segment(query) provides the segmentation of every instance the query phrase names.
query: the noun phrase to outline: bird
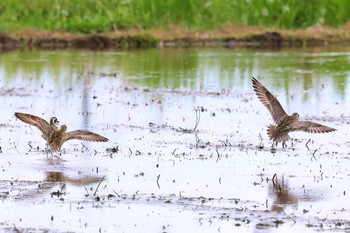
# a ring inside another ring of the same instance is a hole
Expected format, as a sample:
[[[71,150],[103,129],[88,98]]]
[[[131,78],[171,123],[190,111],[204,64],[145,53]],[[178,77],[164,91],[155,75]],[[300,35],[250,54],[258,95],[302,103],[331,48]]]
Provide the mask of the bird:
[[[66,132],[67,126],[62,124],[59,130],[56,125],[58,122],[57,118],[55,117],[50,118],[50,123],[40,117],[29,114],[16,112],[15,115],[17,118],[26,123],[34,126],[38,128],[41,132],[43,137],[46,141],[51,151],[56,151],[60,150],[64,142],[74,139],[97,142],[107,142],[109,139],[98,134],[89,131],[83,130],[75,130],[70,132]]]
[[[326,133],[336,131],[336,129],[317,123],[310,121],[303,121],[299,120],[299,114],[295,112],[291,115],[288,115],[283,108],[276,97],[269,92],[258,80],[253,77],[252,80],[252,84],[254,91],[258,98],[261,102],[268,110],[272,116],[272,117],[276,125],[271,124],[268,126],[267,133],[269,137],[277,146],[278,142],[282,142],[282,146],[285,147],[285,142],[290,139],[289,132],[298,131],[303,131],[309,133]]]
[[[46,141],[48,140],[50,135],[53,130],[58,130],[57,124],[59,123],[58,119],[55,117],[51,117],[49,123],[45,120],[44,119],[37,116],[31,115],[32,114],[20,113],[16,112],[15,115],[17,118],[26,123],[32,125],[36,127],[42,132],[42,136]]]

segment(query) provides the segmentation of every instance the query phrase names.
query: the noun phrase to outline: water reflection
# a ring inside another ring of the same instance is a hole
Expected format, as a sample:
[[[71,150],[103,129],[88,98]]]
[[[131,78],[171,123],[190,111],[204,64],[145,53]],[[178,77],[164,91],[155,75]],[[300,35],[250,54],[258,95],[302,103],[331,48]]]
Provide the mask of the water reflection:
[[[299,83],[301,90],[307,90],[321,84],[328,85],[324,79],[328,79],[335,92],[344,95],[348,87],[347,82],[350,72],[350,65],[349,61],[350,49],[342,47],[342,52],[318,51],[314,49],[270,51],[255,51],[241,48],[237,49],[189,49],[177,48],[95,52],[87,51],[73,51],[67,50],[58,52],[50,51],[16,51],[0,54],[0,74],[4,83],[9,84],[18,79],[30,80],[52,88],[61,88],[72,87],[78,83],[87,84],[85,76],[80,75],[89,72],[100,74],[107,74],[122,73],[124,81],[128,80],[137,85],[154,88],[184,89],[197,90],[213,90],[230,89],[235,86],[244,84],[245,78],[259,75],[271,81],[272,86],[286,89],[287,93],[295,91],[295,85]]]
[[[100,181],[102,177],[93,176],[87,175],[81,177],[75,178],[73,178],[64,174],[63,172],[52,171],[50,172],[45,172],[45,180],[46,182],[55,183],[62,183],[65,185],[69,184],[73,185],[82,186],[99,182]]]
[[[270,182],[269,187],[269,196],[273,198],[273,202],[271,206],[271,211],[280,212],[285,211],[283,210],[287,207],[285,206],[294,206],[296,209],[298,205],[298,196],[292,193],[287,181],[286,182],[283,175],[279,179],[275,173],[274,179],[273,177],[271,184]]]
[[[271,211],[278,212],[285,212],[286,208],[290,207],[295,210],[298,210],[299,202],[310,203],[316,202],[320,200],[320,197],[315,195],[304,189],[300,190],[296,187],[288,183],[288,179],[285,179],[284,175],[279,176],[275,173],[273,178],[269,184],[268,189],[268,193],[269,197],[273,199],[271,207],[270,206]]]

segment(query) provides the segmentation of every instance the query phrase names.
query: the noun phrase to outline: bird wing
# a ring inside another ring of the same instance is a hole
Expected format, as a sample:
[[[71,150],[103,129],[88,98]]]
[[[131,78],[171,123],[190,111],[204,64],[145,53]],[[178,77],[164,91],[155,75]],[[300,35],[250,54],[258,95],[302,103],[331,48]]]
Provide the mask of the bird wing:
[[[50,131],[50,126],[48,122],[42,118],[30,114],[20,113],[16,112],[14,115],[19,119],[24,122],[28,124],[32,125],[36,127],[41,131],[43,135],[42,135],[45,140],[47,140],[50,134],[51,130]]]
[[[302,131],[310,133],[326,133],[336,131],[336,129],[320,124],[314,122],[308,121],[298,121],[292,126],[291,131]]]
[[[270,112],[275,123],[278,124],[281,122],[282,118],[286,116],[287,115],[283,108],[275,96],[272,95],[258,80],[253,77],[252,80],[253,88],[257,96],[261,102],[269,111]]]
[[[66,132],[68,133],[64,136],[63,141],[72,140],[70,139],[75,139],[89,141],[100,142],[104,142],[108,141],[108,138],[106,138],[100,135],[89,131],[81,130],[74,130],[76,131]]]

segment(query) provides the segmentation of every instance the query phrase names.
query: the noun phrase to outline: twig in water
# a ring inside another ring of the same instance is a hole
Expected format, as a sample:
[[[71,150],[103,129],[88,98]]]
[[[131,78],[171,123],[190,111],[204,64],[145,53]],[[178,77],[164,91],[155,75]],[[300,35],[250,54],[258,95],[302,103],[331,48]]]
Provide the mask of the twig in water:
[[[216,161],[217,163],[220,157],[220,155],[217,148],[216,149],[217,155],[217,159]]]
[[[196,121],[193,131],[196,131],[197,128],[200,120],[200,115],[201,109],[198,105],[198,107],[194,109],[196,114]]]
[[[263,142],[262,144],[263,139],[260,133],[259,134],[260,142],[258,147],[259,149],[263,149],[264,147]]]
[[[222,145],[226,147],[227,146],[226,142],[221,140]]]
[[[103,176],[98,185],[93,195],[95,196],[99,188],[99,187],[104,179],[106,177],[104,176]]]
[[[160,190],[159,180],[160,176],[160,173],[157,177],[157,185]]]
[[[84,150],[87,151],[88,151],[88,148],[82,143],[81,142],[82,147],[81,149],[82,153]]]
[[[308,146],[308,145],[311,140],[310,138],[306,143],[305,146],[306,146],[308,150],[310,150]]]
[[[87,188],[86,187],[85,185],[84,187],[85,189],[87,194],[85,195],[88,196],[89,196],[89,193]]]
[[[62,184],[60,192],[62,193],[64,189],[65,191],[66,187],[66,184],[64,184],[66,183]]]
[[[313,152],[311,160],[312,160],[313,157],[317,162],[317,157],[316,159],[315,154],[317,151],[317,150],[316,148],[314,152]]]
[[[172,155],[174,155],[177,149],[176,147],[172,153]]]
[[[277,182],[277,175],[276,172],[273,176],[272,180],[274,188],[276,186],[275,181],[276,180]]]
[[[195,133],[196,147],[197,149],[199,146],[199,144],[201,140],[199,138],[197,134],[198,133]]]

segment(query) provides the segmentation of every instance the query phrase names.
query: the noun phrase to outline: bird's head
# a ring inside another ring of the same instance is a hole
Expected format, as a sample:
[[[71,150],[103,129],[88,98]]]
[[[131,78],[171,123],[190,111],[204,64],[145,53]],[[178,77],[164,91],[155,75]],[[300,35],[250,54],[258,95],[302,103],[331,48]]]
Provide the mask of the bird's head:
[[[299,120],[299,114],[295,112],[295,113],[292,114],[293,119],[298,120]]]
[[[50,124],[55,124],[55,125],[59,123],[58,119],[55,117],[51,117],[50,120]]]
[[[67,130],[67,126],[66,125],[62,125],[60,129],[61,132],[65,132]]]

